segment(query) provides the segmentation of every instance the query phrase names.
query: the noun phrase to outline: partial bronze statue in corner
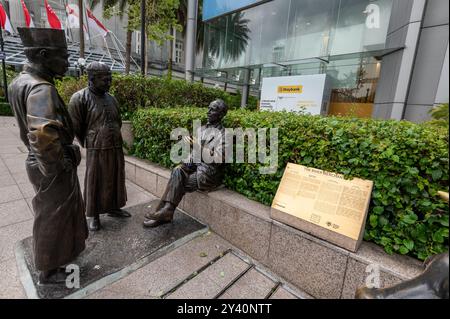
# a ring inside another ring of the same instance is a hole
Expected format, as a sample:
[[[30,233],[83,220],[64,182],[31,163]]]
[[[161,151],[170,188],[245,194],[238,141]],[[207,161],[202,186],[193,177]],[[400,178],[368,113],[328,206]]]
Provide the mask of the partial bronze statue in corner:
[[[144,227],[156,227],[160,225],[172,222],[175,210],[185,194],[199,190],[207,192],[215,189],[221,185],[224,176],[225,160],[225,130],[222,124],[222,120],[227,114],[228,108],[224,101],[217,100],[210,103],[207,116],[208,120],[206,125],[201,127],[200,136],[199,134],[200,141],[195,141],[189,137],[190,144],[199,143],[202,155],[206,153],[219,160],[209,161],[205,161],[203,157],[198,159],[191,155],[190,160],[180,165],[173,170],[167,186],[155,213],[147,213],[145,217]]]
[[[84,195],[86,203],[86,215],[89,220],[88,224],[91,231],[98,231],[101,227],[100,214],[107,214],[112,217],[122,218],[132,216],[121,208],[126,205],[127,197],[125,182],[125,167],[121,129],[122,124],[118,104],[115,98],[108,93],[112,82],[111,71],[107,65],[97,62],[92,62],[86,68],[90,86],[75,93],[69,103],[69,112],[73,121],[75,134],[80,143],[86,150],[86,169]]]
[[[32,201],[34,214],[33,235],[34,265],[39,272],[39,284],[64,283],[66,278],[64,266],[72,262],[85,248],[85,240],[89,236],[84,211],[84,205],[77,175],[77,168],[81,159],[79,147],[73,144],[74,136],[73,124],[65,106],[54,85],[54,78],[65,74],[69,66],[66,39],[64,30],[33,28],[18,28],[28,62],[24,70],[9,86],[10,101],[20,130],[20,136],[28,151],[28,156],[25,163],[29,179],[36,193]]]
[[[392,287],[381,289],[370,289],[366,287],[360,288],[356,291],[355,299],[449,299],[449,252],[434,256],[425,262],[425,271],[420,275],[410,280],[401,283]]]

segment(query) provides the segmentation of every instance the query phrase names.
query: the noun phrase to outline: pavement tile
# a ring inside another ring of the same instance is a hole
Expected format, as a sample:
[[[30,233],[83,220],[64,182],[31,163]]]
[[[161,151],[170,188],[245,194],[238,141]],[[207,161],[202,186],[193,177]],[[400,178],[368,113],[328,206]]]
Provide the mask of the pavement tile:
[[[13,186],[0,187],[0,204],[24,198],[18,186],[16,185],[11,185]]]
[[[14,224],[28,220],[33,218],[31,211],[27,203],[24,199],[18,200],[0,204],[0,228],[9,225]]]
[[[208,299],[213,298],[242,273],[249,265],[231,253],[229,253],[192,279],[188,281],[167,297],[169,299]]]
[[[13,173],[12,175],[15,180],[17,184],[29,183],[29,179],[28,175],[26,171],[21,171],[23,172]]]
[[[298,299],[297,297],[285,289],[281,287],[280,286],[270,298],[271,299]]]
[[[3,187],[11,186],[16,184],[16,183],[13,177],[6,171],[7,172],[3,171],[5,173],[1,174],[0,175],[0,188]]]
[[[1,227],[0,230],[0,262],[3,262],[14,257],[14,245],[19,241],[28,237],[32,236],[33,220],[29,220],[12,225]]]
[[[26,299],[26,296],[19,278],[15,258],[12,258],[0,263],[0,299]]]
[[[128,276],[104,288],[108,290],[119,291],[123,296],[132,295],[143,295],[152,298],[158,298],[169,291],[196,271],[207,264],[216,257],[217,257],[229,247],[225,241],[216,235],[208,234],[194,239],[182,246],[139,269]]]
[[[224,299],[264,299],[272,290],[276,285],[276,283],[266,276],[255,269],[252,269],[239,279],[236,283],[231,286],[221,298]]]
[[[34,197],[35,196],[35,192],[33,187],[31,183],[27,182],[29,183],[26,183],[18,184],[19,189],[21,190],[22,194],[25,199]]]

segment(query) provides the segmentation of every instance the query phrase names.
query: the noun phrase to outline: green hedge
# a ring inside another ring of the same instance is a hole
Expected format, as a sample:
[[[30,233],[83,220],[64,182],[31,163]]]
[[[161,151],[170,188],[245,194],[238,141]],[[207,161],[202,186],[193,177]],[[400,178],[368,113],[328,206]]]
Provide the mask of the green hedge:
[[[0,101],[0,116],[13,116],[13,113],[10,104],[6,103],[7,102]]]
[[[408,254],[423,260],[428,256],[446,251],[448,247],[448,206],[436,195],[439,190],[448,190],[448,131],[428,126],[404,122],[346,118],[302,116],[286,113],[251,112],[239,110],[229,112],[224,121],[225,127],[260,128],[279,127],[279,169],[275,175],[259,175],[259,164],[230,164],[227,168],[225,183],[227,187],[264,204],[271,205],[287,163],[291,162],[328,171],[344,174],[348,177],[358,177],[374,181],[374,186],[365,236],[365,240],[374,242],[384,247],[388,253]],[[140,110],[132,117],[135,136],[134,155],[170,168],[174,166],[170,159],[170,149],[173,142],[169,138],[171,130],[178,127],[187,127],[192,133],[192,120],[201,119],[203,123],[206,118],[206,109],[192,108],[181,109],[152,109]]]
[[[224,99],[232,110],[240,107],[241,94],[232,95],[218,89],[208,88],[199,83],[190,83],[183,80],[170,80],[166,78],[148,77],[143,77],[136,75],[123,75],[113,74],[113,81],[110,93],[116,97],[120,106],[123,119],[129,119],[131,116],[144,101],[146,107],[155,107],[159,108],[178,107],[188,105],[198,107],[207,107],[210,102],[218,98]],[[68,103],[73,93],[88,85],[86,76],[79,79],[71,77],[66,77],[61,80],[56,82],[57,89],[64,101]],[[255,110],[257,105],[257,101],[254,97],[250,97],[248,109]]]

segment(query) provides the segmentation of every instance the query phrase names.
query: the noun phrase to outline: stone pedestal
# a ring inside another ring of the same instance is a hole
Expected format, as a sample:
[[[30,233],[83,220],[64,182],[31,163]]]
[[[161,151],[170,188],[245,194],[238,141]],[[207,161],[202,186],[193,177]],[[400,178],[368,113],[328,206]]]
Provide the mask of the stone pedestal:
[[[28,298],[52,299],[57,298],[81,298],[98,290],[107,285],[112,283],[185,243],[195,237],[206,232],[208,228],[192,218],[177,210],[173,222],[153,229],[147,229],[142,226],[144,215],[148,210],[156,207],[158,200],[149,203],[139,205],[126,210],[132,214],[132,218],[120,219],[102,216],[102,230],[90,233],[85,251],[73,262],[67,272],[72,275],[76,273],[73,269],[79,268],[79,287],[68,288],[66,284],[42,286],[38,284],[38,273],[35,268],[33,260],[32,237],[27,238],[17,243],[15,252],[20,278]]]

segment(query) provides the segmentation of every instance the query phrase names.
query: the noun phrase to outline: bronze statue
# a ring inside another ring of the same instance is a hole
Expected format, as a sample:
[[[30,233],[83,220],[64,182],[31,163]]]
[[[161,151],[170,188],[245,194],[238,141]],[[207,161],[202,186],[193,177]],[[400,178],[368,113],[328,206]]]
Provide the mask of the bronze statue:
[[[215,141],[221,143],[217,148],[212,147],[211,151],[218,154],[222,161],[207,163],[202,159],[199,163],[195,163],[194,158],[191,156],[189,163],[184,163],[175,168],[172,172],[167,186],[155,213],[147,213],[145,217],[144,227],[156,227],[160,225],[172,222],[175,210],[185,194],[198,190],[203,191],[211,191],[218,187],[222,182],[224,174],[225,142],[225,130],[221,122],[227,113],[228,108],[224,101],[220,100],[216,100],[209,105],[208,114],[208,121],[206,125],[201,127],[200,143],[202,150],[210,151],[212,136],[208,133],[208,129],[215,129],[221,136],[215,137]],[[196,142],[191,139],[191,143]]]
[[[360,288],[356,291],[355,299],[449,299],[449,252],[435,256],[434,256],[425,262],[425,271],[420,275],[410,280],[401,283],[392,287],[381,289],[370,289],[366,287]]]
[[[129,213],[121,209],[126,205],[127,197],[125,182],[125,167],[121,129],[122,124],[117,101],[113,96],[108,93],[112,82],[111,71],[107,65],[97,62],[92,62],[86,68],[90,86],[75,93],[69,103],[69,112],[73,121],[75,134],[81,145],[87,149],[84,197],[86,204],[86,215],[89,219],[89,230],[94,231],[101,229],[100,214],[106,213],[110,216],[119,218],[130,217]]]
[[[61,283],[65,281],[65,272],[62,267],[73,261],[85,248],[85,241],[88,236],[88,231],[84,213],[84,205],[77,175],[77,168],[81,159],[79,147],[73,144],[74,136],[73,125],[67,110],[54,85],[54,78],[65,74],[68,68],[68,53],[65,35],[63,30],[32,28],[18,28],[25,52],[29,62],[14,80],[9,87],[10,100],[20,131],[20,136],[29,153],[25,163],[29,179],[36,193],[32,201],[34,213],[33,242],[35,267],[39,272],[39,284]]]

